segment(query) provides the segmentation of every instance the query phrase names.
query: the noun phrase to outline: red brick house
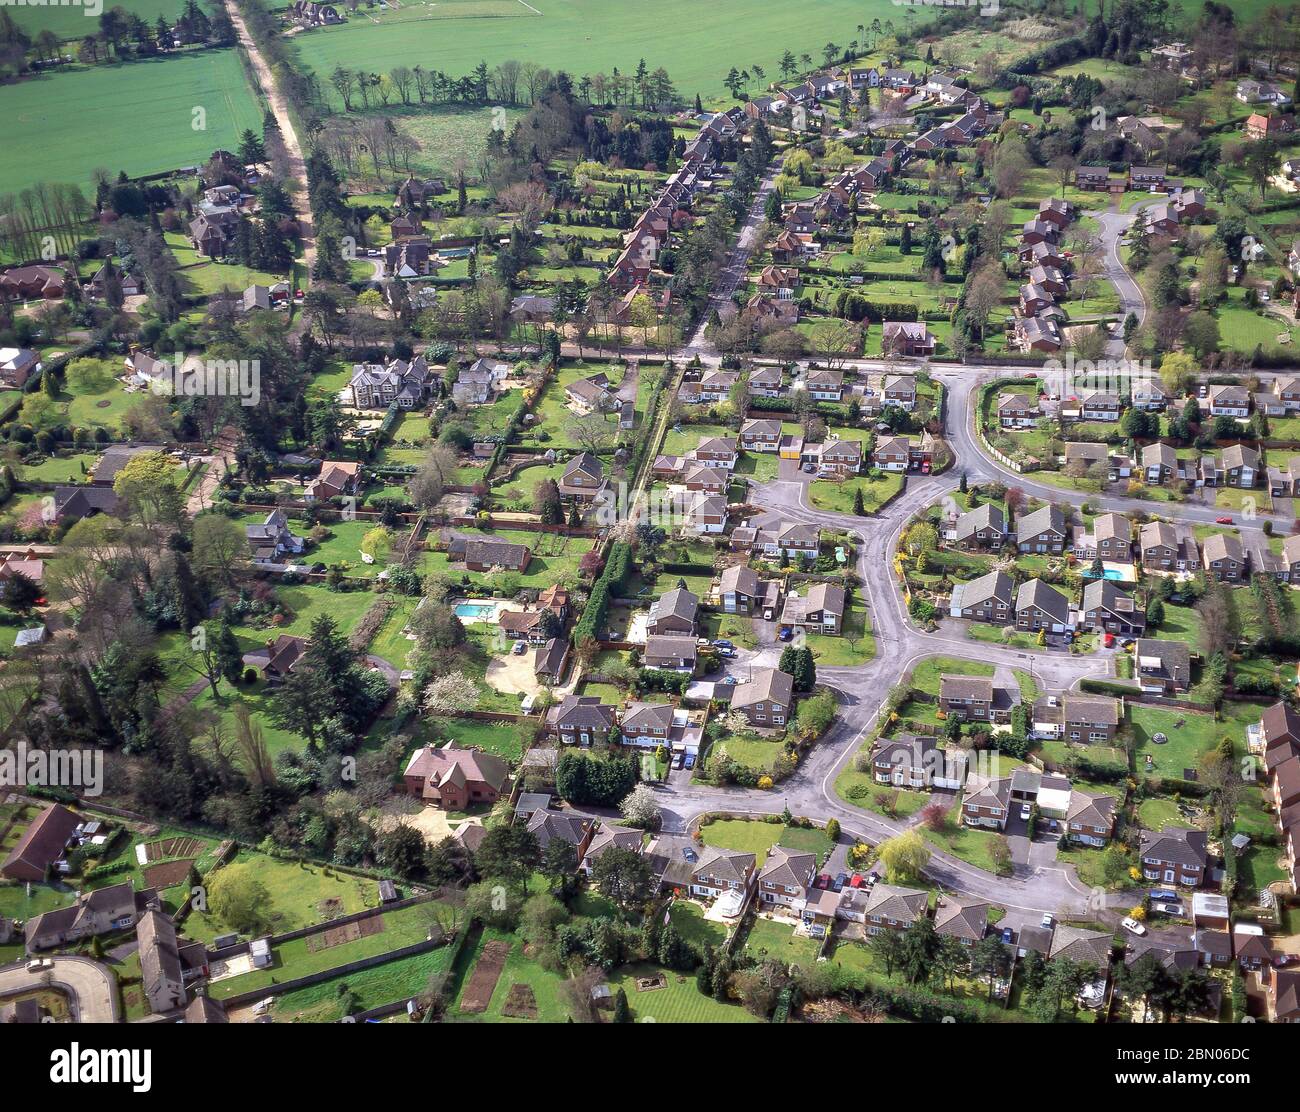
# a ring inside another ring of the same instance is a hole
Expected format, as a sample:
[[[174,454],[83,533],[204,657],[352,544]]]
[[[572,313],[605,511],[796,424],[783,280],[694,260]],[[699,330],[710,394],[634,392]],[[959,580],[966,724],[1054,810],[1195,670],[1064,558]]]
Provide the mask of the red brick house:
[[[466,810],[470,805],[494,804],[508,784],[507,764],[498,756],[470,749],[461,749],[453,739],[442,747],[426,746],[413,753],[402,776],[408,793],[417,798],[446,810]]]

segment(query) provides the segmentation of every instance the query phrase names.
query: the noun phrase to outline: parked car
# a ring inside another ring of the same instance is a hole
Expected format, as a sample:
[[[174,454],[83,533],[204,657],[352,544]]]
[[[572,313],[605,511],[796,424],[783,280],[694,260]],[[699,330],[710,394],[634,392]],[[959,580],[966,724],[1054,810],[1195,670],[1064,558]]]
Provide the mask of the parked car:
[[[1013,940],[1013,932],[1010,926],[1002,929],[1000,937],[1000,940],[1003,945],[1011,945]]]
[[[525,641],[521,640],[518,640],[513,643],[512,652],[516,655],[523,655],[526,651],[527,645]]]
[[[831,878],[826,874],[820,874],[815,878],[814,887],[824,890],[829,888],[831,883]]]
[[[1168,915],[1180,917],[1185,915],[1185,909],[1181,903],[1173,902],[1161,902],[1153,905],[1156,910]]]
[[[716,648],[721,649],[734,649],[734,645],[732,641],[728,639],[716,639],[712,641],[712,645]]]
[[[685,759],[685,767],[688,771],[693,768],[695,763],[695,754],[688,754]]]
[[[53,962],[49,959],[41,959],[37,958],[27,962],[26,967],[27,972],[34,973],[53,968]]]
[[[734,648],[724,648],[718,650],[721,657],[725,659],[734,659],[738,654]]]
[[[847,874],[841,873],[835,877],[833,884],[833,890],[837,892],[842,891],[848,880]]]
[[[1020,816],[1022,820],[1027,821],[1030,819],[1032,811],[1032,805],[1026,802],[1021,809]]]
[[[1217,524],[1226,525],[1230,525],[1234,524],[1234,519],[1230,516],[1222,516],[1215,519]]]
[[[1144,925],[1132,917],[1125,917],[1121,922],[1121,926],[1127,931],[1135,935],[1141,936],[1146,934],[1146,929]]]
[[[788,627],[781,629],[778,634],[778,639],[783,642],[787,642],[791,640],[793,636],[793,631]]]
[[[1053,916],[1049,913],[1045,913],[1042,917],[1040,924],[1043,929],[1052,929],[1054,921]]]
[[[731,675],[727,675],[722,678],[721,683],[725,685],[736,685],[738,681],[736,677]]]

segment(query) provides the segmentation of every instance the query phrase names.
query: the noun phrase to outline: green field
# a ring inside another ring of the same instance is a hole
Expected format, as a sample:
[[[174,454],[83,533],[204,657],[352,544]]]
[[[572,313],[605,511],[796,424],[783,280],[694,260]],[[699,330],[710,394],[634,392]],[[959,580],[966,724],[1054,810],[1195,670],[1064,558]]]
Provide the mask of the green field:
[[[33,37],[42,30],[50,29],[63,40],[79,40],[96,32],[99,26],[98,11],[89,5],[47,6],[24,5],[10,7],[10,13],[16,24]],[[180,16],[184,0],[114,0],[101,6],[106,11],[110,7],[119,7],[140,17],[152,27],[159,15],[170,23]]]
[[[217,148],[235,149],[242,130],[260,127],[260,113],[234,50],[202,52],[120,65],[73,69],[46,77],[32,78],[4,90],[5,111],[0,114],[0,149],[41,156],[0,160],[0,193],[19,190],[39,180],[88,184],[94,169],[123,170],[132,176],[160,172],[202,162]],[[205,129],[194,130],[195,107],[206,110]]]
[[[720,0],[705,6],[691,0],[661,0],[653,5],[629,5],[613,0],[549,0],[530,5],[500,0],[458,0],[424,3],[416,1],[394,12],[353,14],[346,25],[314,31],[295,40],[302,60],[325,80],[336,65],[385,72],[397,66],[422,66],[456,75],[468,72],[481,58],[491,66],[509,59],[528,60],[573,74],[633,70],[642,57],[650,69],[665,67],[681,95],[722,95],[728,68],[759,64],[775,77],[782,52],[809,53],[820,63],[822,48],[829,40],[842,45],[855,37],[857,24],[899,19],[898,8],[887,0],[824,0],[799,10],[797,19],[780,0]]]

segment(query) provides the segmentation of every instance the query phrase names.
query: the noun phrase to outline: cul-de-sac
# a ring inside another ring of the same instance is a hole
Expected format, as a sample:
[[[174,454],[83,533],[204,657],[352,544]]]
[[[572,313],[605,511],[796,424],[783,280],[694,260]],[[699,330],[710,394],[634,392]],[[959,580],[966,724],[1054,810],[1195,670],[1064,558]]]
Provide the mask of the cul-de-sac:
[[[641,0],[91,0],[0,4],[0,1024],[588,1023],[1190,1025],[1300,1021],[1300,4],[1260,0]]]

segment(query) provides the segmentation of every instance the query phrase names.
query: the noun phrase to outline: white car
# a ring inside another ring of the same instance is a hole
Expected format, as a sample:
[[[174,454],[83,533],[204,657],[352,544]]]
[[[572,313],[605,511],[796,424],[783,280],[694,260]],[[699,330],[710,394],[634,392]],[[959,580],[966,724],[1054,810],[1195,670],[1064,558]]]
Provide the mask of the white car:
[[[49,959],[33,959],[27,963],[26,968],[27,972],[32,973],[39,972],[53,968],[53,962]]]
[[[1052,929],[1054,921],[1053,916],[1049,913],[1045,913],[1042,917],[1040,925],[1044,929]]]
[[[1121,926],[1127,931],[1135,935],[1141,936],[1147,933],[1145,926],[1132,917],[1126,917],[1121,921]]]
[[[1021,819],[1025,821],[1029,820],[1031,816],[1032,808],[1030,804],[1026,803],[1022,807],[1020,814]]]

